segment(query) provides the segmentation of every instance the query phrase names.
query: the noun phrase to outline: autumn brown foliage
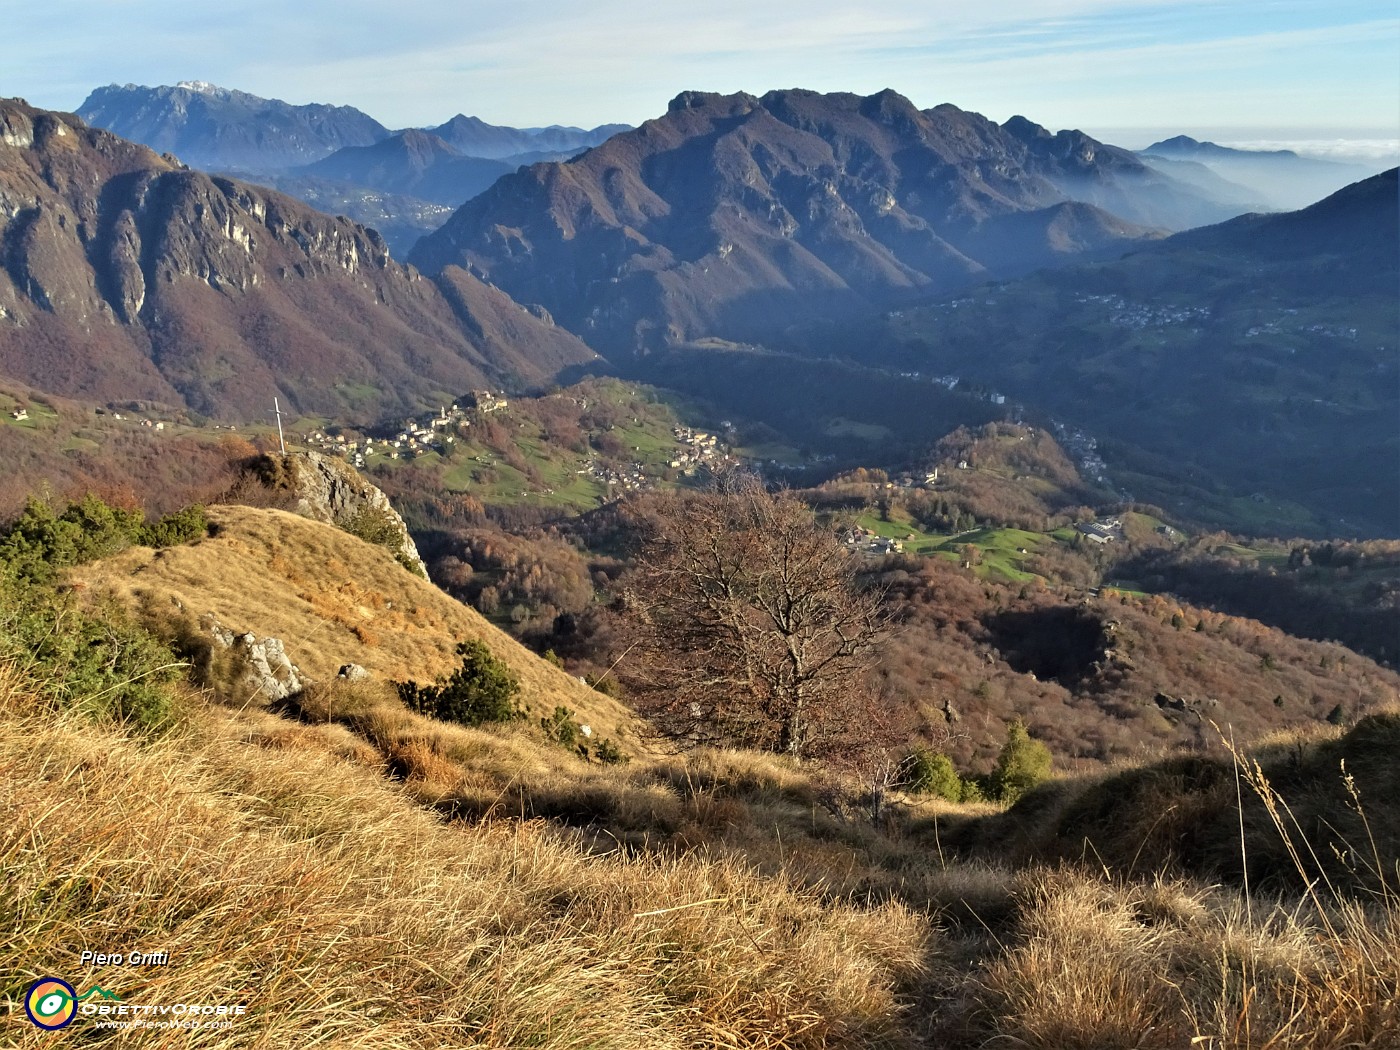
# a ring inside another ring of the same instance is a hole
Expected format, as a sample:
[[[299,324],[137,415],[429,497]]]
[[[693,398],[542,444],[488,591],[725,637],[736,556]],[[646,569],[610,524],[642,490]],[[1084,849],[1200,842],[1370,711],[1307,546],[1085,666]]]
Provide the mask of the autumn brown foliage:
[[[754,475],[738,474],[721,477],[712,490],[695,496],[655,496],[636,507],[643,539],[633,571],[622,582],[622,608],[634,638],[624,674],[642,708],[669,735],[688,744],[723,742],[804,756],[823,753],[837,739],[869,724],[860,714],[869,704],[865,683],[885,634],[886,616],[879,594],[860,588],[854,562],[831,534],[817,525],[809,509],[790,493],[769,494]]]

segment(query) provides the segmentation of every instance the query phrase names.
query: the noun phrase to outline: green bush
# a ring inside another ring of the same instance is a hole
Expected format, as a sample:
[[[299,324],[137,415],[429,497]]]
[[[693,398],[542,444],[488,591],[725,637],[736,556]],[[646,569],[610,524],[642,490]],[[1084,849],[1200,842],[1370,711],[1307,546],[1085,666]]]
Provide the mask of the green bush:
[[[605,672],[601,675],[590,674],[585,676],[585,682],[595,691],[618,700],[623,699],[623,689],[616,677]]]
[[[114,603],[90,612],[79,608],[71,598],[57,594],[52,588],[14,579],[0,582],[0,658],[23,670],[38,686],[36,692],[52,709],[76,712],[96,722],[119,722],[155,733],[172,727],[177,722],[177,701],[172,687],[184,666],[168,648],[134,622]]]
[[[141,545],[158,548],[177,546],[204,537],[208,531],[208,522],[203,505],[192,505],[165,517],[154,523],[140,526],[136,533],[135,541]]]
[[[962,781],[959,801],[963,803],[978,803],[986,801],[986,794],[982,785],[977,778],[967,777]]]
[[[507,722],[524,716],[515,702],[519,691],[518,678],[504,662],[495,657],[485,645],[477,640],[459,643],[455,651],[462,657],[461,666],[448,677],[435,685],[421,686],[412,681],[394,683],[400,698],[406,706],[420,714],[465,725],[477,725],[490,722]]]
[[[421,577],[425,574],[417,563],[405,551],[403,530],[390,511],[384,508],[365,505],[358,510],[339,519],[336,524],[343,530],[369,543],[385,547],[404,568]]]
[[[70,505],[59,515],[45,500],[31,496],[23,512],[0,541],[0,563],[13,578],[40,583],[52,581],[61,569],[107,556],[134,544],[158,547],[174,546],[203,536],[208,529],[203,507],[191,506],[147,526],[142,511],[113,507],[90,493],[81,501]]]
[[[913,792],[934,795],[954,802],[961,801],[964,789],[962,779],[947,756],[929,749],[921,748],[910,755],[906,761],[908,789]]]
[[[1008,726],[1007,739],[999,755],[996,766],[989,779],[990,795],[1000,801],[1012,804],[1030,789],[1050,775],[1052,763],[1051,753],[1044,744],[1031,738],[1025,724],[1018,719]]]
[[[569,748],[575,747],[580,737],[580,725],[573,719],[574,712],[564,706],[556,706],[552,715],[540,719],[541,726],[550,740]]]
[[[627,763],[628,757],[609,739],[604,739],[594,746],[593,756],[604,764],[617,765]]]
[[[0,558],[14,576],[36,582],[51,581],[60,569],[102,557],[120,550],[131,544],[142,523],[142,513],[111,507],[95,496],[89,495],[79,503],[72,504],[60,515],[43,499],[31,497],[22,513],[0,543]]]

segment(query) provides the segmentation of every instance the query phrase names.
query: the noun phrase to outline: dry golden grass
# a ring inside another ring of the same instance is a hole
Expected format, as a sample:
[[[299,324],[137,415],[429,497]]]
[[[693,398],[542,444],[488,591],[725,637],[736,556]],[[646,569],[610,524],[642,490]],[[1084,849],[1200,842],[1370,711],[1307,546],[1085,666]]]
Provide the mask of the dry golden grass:
[[[624,740],[625,751],[641,749],[635,718],[627,708],[537,657],[475,612],[400,566],[383,548],[370,545],[339,529],[278,510],[219,505],[207,512],[217,534],[196,543],[157,551],[139,547],[73,571],[72,583],[86,593],[115,595],[155,631],[169,636],[211,612],[228,629],[281,638],[292,661],[314,680],[332,679],[343,664],[357,663],[379,678],[430,682],[451,672],[460,662],[454,651],[458,641],[481,640],[520,677],[523,703],[538,717],[561,705],[576,712],[576,721],[592,726],[596,739]]]
[[[1012,1046],[1060,1050],[1129,1046],[1147,1050],[1199,1046],[1210,1050],[1388,1048],[1400,1045],[1400,1013],[1395,1000],[1400,971],[1400,910],[1337,902],[1323,914],[1260,899],[1248,908],[1237,893],[1170,881],[1117,885],[1066,871],[1035,870],[1021,878],[1018,921],[1005,951],[968,980],[964,993],[969,1006],[955,1037],[998,1036]]]
[[[59,717],[24,718],[11,710],[0,724],[0,791],[6,818],[0,832],[0,863],[8,874],[0,906],[6,931],[0,964],[19,988],[40,974],[62,975],[81,989],[99,981],[132,1003],[247,1002],[249,1015],[223,1032],[101,1032],[79,1017],[85,1042],[181,1046],[570,1047],[910,1046],[897,990],[915,982],[932,934],[925,919],[898,903],[864,906],[828,901],[781,878],[762,878],[734,859],[593,856],[540,821],[447,826],[410,803],[372,771],[322,753],[331,740],[289,742],[275,716],[211,710],[180,737],[147,744]],[[169,950],[170,967],[114,971],[79,966],[79,951]],[[6,1045],[48,1046],[53,1038],[27,1026],[15,995],[5,1025]]]
[[[599,732],[636,738],[627,711],[530,654],[378,551],[334,529],[277,512],[216,508],[219,536],[160,554],[136,550],[80,572],[84,590],[118,595],[157,627],[209,610],[228,626],[283,638],[293,659],[322,681],[280,710],[189,705],[182,729],[157,739],[97,726],[39,703],[44,670],[0,657],[0,966],[11,974],[5,1045],[50,1045],[24,1018],[18,995],[40,973],[113,988],[128,1002],[247,1002],[250,1014],[222,1032],[100,1031],[80,1017],[83,1042],[146,1046],[674,1048],[958,1047],[1327,1050],[1400,1047],[1400,836],[1394,714],[1374,715],[1350,731],[1271,739],[1237,779],[1218,763],[1189,759],[1049,786],[1006,815],[940,803],[899,804],[877,825],[855,807],[850,788],[780,756],[713,751],[671,757],[640,752],[621,768],[581,761],[528,722],[484,729],[437,722],[404,709],[387,678],[432,678],[452,668],[457,640],[478,637],[515,668],[537,713],[568,705]],[[1319,881],[1283,900],[1184,875],[1218,854],[1242,796],[1251,871],[1356,874],[1345,894]],[[168,969],[83,969],[79,951],[169,950]],[[361,663],[377,677],[357,683],[332,679],[341,662]],[[976,863],[957,857],[958,841],[984,851]],[[1326,864],[1314,855],[1334,841],[1346,849]],[[1358,779],[1333,784],[1342,759]]]
[[[0,955],[17,991],[40,973],[116,989],[127,1002],[246,1001],[251,1013],[224,1032],[105,1032],[106,1042],[151,1046],[824,1047],[1003,1046],[1334,1050],[1400,1046],[1400,911],[1393,898],[1282,905],[1178,878],[1123,880],[1037,866],[1018,871],[939,856],[923,839],[828,812],[810,771],[779,757],[718,752],[637,760],[620,769],[585,764],[522,730],[500,734],[434,722],[393,706],[373,682],[339,687],[292,721],[263,710],[195,710],[180,733],[152,741],[36,709],[33,682],[0,663],[1,920],[9,932]],[[78,966],[82,949],[171,951],[170,968],[115,972]],[[4,1036],[14,1045],[49,1045],[28,1027],[12,994]],[[434,810],[472,818],[444,822]]]

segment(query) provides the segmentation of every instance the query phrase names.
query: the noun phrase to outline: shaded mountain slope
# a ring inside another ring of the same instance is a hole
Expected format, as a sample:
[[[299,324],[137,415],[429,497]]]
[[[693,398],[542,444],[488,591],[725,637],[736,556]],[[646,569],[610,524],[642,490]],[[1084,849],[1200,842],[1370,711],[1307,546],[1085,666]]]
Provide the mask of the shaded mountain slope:
[[[347,147],[321,160],[297,170],[308,175],[342,181],[457,207],[489,187],[498,177],[513,170],[513,166],[503,161],[465,155],[434,134],[413,129],[399,133],[373,145]]]
[[[1396,474],[1400,313],[1394,292],[1400,279],[1400,236],[1395,169],[1355,184],[1298,213],[1247,216],[1178,235],[1112,262],[1050,271],[887,318],[882,332],[860,331],[862,361],[963,377],[968,383],[987,383],[1034,408],[1086,429],[1104,448],[1111,478],[1133,497],[1167,507],[1196,521],[1231,523],[1231,528],[1262,535],[1395,535],[1400,526],[1400,481]]]
[[[1012,155],[1027,170],[1047,179],[1069,199],[1100,207],[1129,222],[1176,231],[1217,221],[1238,213],[1237,202],[1227,197],[1223,200],[1203,191],[1200,186],[1177,180],[1145,163],[1131,151],[1099,142],[1078,130],[1063,130],[1055,134],[1022,116],[1013,116],[1000,129],[1021,145],[1023,152],[1012,150]]]
[[[195,172],[73,118],[6,101],[0,104],[0,331],[0,371],[39,389],[92,401],[147,399],[231,420],[263,415],[275,394],[294,410],[369,420],[486,382],[538,380],[594,355],[583,344],[462,272],[444,276],[450,299],[433,283],[393,262],[379,234],[341,219],[331,219],[273,191]]]
[[[683,93],[665,115],[563,164],[541,164],[504,177],[416,247],[410,259],[429,273],[457,263],[492,280],[523,301],[541,302],[565,324],[605,349],[645,349],[707,336],[743,339],[770,337],[798,319],[851,317],[916,294],[956,288],[989,273],[1022,272],[1083,242],[1099,248],[1130,245],[1147,232],[1134,222],[1179,226],[1230,214],[1142,165],[1133,155],[1074,135],[1050,136],[1026,121],[1005,128],[949,105],[923,112],[890,90],[867,98],[792,90],[762,96]],[[1001,220],[1063,205],[1078,194],[1088,203],[1009,229]],[[1134,223],[1100,212],[1099,200],[1133,210]]]
[[[1376,288],[1394,287],[1392,276],[1399,266],[1396,251],[1400,240],[1399,169],[1391,169],[1347,186],[1299,211],[1276,215],[1244,215],[1225,223],[1180,234],[1164,247],[1233,253],[1262,260],[1304,260],[1331,257],[1342,270],[1334,273],[1333,290],[1342,291],[1354,287],[1352,281],[1374,277]]]

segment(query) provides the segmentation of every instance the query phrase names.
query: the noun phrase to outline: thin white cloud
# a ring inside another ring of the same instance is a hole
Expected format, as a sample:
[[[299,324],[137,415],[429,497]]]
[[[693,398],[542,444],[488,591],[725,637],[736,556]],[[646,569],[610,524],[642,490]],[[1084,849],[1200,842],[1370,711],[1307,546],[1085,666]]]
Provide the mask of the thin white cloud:
[[[989,0],[977,4],[899,0],[858,7],[835,0],[716,0],[703,4],[658,4],[653,0],[514,0],[510,3],[436,0],[227,0],[218,6],[167,0],[48,0],[7,15],[7,35],[26,43],[8,54],[5,87],[49,104],[74,106],[91,87],[114,80],[159,83],[199,78],[290,100],[353,103],[391,126],[433,122],[463,110],[502,123],[638,121],[658,113],[679,89],[762,91],[788,85],[863,93],[893,86],[926,107],[947,100],[1000,118],[1020,110],[1046,124],[1187,124],[1208,117],[1242,126],[1268,127],[1271,107],[1303,108],[1320,125],[1390,123],[1394,108],[1393,67],[1400,51],[1400,22],[1379,19],[1365,0],[1338,0],[1336,18],[1365,24],[1319,26],[1316,6],[1289,0],[1258,0],[1226,5],[1210,0]]]
[[[1359,139],[1335,138],[1331,139],[1236,139],[1221,141],[1220,145],[1243,150],[1269,151],[1290,150],[1303,156],[1375,166],[1392,166],[1400,164],[1400,139]]]

